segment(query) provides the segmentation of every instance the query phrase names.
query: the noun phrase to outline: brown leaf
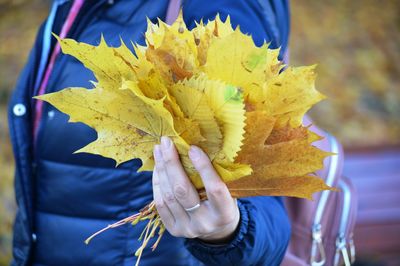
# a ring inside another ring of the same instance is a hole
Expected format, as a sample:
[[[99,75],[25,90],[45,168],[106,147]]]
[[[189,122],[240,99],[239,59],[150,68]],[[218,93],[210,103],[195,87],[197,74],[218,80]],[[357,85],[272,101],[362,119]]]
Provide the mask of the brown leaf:
[[[310,145],[310,140],[316,138],[315,134],[310,132],[307,127],[287,128],[274,129],[276,119],[271,117],[264,111],[247,112],[246,129],[244,144],[236,159],[236,162],[250,164],[253,170],[252,174],[239,180],[227,183],[232,195],[240,197],[260,195],[281,195],[303,197],[311,198],[312,193],[322,190],[330,188],[324,184],[323,180],[307,174],[317,171],[323,167],[323,158],[331,154],[322,151]]]
[[[247,177],[227,183],[228,188],[231,193],[232,197],[239,198],[253,196],[263,196],[267,195],[272,196],[289,196],[303,198],[312,199],[313,193],[325,190],[331,190],[336,191],[336,189],[328,186],[324,183],[323,179],[310,175],[269,179],[258,178],[255,174]]]

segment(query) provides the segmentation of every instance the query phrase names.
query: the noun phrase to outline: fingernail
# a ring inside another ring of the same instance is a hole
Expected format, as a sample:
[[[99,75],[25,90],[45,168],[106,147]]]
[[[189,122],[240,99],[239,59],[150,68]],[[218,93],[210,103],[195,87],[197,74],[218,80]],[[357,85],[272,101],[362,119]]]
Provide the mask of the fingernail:
[[[161,145],[163,149],[164,150],[168,150],[171,146],[172,143],[169,137],[163,136],[161,138]]]
[[[155,145],[154,148],[154,157],[156,161],[161,161],[163,160],[161,151],[160,146],[161,145]]]
[[[199,159],[200,158],[202,153],[201,149],[195,146],[191,146],[189,151],[189,155],[190,159],[195,160]]]

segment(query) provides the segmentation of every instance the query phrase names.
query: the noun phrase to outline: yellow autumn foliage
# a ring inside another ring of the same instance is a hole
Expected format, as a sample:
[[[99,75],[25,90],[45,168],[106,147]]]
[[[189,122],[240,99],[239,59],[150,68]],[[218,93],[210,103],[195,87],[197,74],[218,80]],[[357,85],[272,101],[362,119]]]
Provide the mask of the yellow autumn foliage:
[[[269,49],[267,44],[257,48],[250,36],[243,34],[239,28],[233,29],[229,19],[222,21],[219,16],[205,25],[200,21],[193,30],[188,30],[181,15],[171,27],[160,20],[156,25],[149,21],[146,36],[146,46],[133,45],[134,54],[123,41],[120,47],[109,47],[103,38],[98,46],[80,43],[70,39],[58,39],[63,52],[74,56],[93,72],[97,80],[92,89],[80,88],[68,88],[61,91],[36,97],[49,103],[70,116],[70,122],[82,122],[98,131],[98,139],[77,151],[97,154],[114,159],[119,164],[138,157],[143,161],[141,171],[152,170],[154,166],[152,151],[155,144],[159,143],[161,136],[170,136],[175,143],[183,165],[190,179],[198,189],[204,188],[201,179],[188,158],[189,145],[197,145],[207,153],[216,170],[229,188],[233,196],[238,197],[261,195],[280,195],[310,198],[314,192],[330,189],[321,179],[312,174],[323,167],[323,160],[328,154],[311,145],[318,137],[301,124],[304,115],[313,105],[325,97],[315,89],[314,66],[304,67],[289,67],[283,71],[283,65],[278,59],[279,49]]]

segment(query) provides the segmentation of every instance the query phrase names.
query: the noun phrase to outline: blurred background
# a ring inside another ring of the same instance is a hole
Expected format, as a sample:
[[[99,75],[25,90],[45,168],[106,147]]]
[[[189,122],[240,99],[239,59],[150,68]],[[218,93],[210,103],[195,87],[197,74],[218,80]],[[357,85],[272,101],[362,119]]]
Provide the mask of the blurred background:
[[[338,0],[316,1],[296,0],[292,2],[291,65],[319,64],[318,69],[317,88],[327,95],[328,99],[313,108],[311,115],[318,125],[331,132],[340,139],[346,150],[345,174],[352,179],[359,193],[359,207],[355,238],[357,249],[357,263],[361,265],[400,265],[400,101],[400,1],[392,0],[379,1],[371,0]],[[12,224],[15,208],[13,189],[13,163],[11,147],[9,143],[6,113],[7,102],[19,73],[25,62],[38,28],[48,13],[49,0],[0,0],[0,265],[8,265],[11,256]]]

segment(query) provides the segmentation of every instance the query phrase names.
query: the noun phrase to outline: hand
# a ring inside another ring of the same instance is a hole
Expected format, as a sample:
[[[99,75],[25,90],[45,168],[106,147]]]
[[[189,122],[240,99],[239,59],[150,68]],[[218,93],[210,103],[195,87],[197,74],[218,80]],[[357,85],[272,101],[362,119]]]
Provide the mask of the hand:
[[[167,137],[162,137],[161,141],[161,145],[156,145],[154,149],[155,167],[153,173],[153,195],[157,210],[166,228],[170,234],[177,237],[198,238],[206,242],[213,243],[227,243],[233,236],[239,223],[240,217],[240,213],[237,204],[236,199],[232,198],[227,187],[216,172],[211,163],[207,155],[198,147],[192,146],[189,152],[189,157],[202,178],[206,191],[208,200],[200,202],[199,195],[197,191],[190,181],[181,163],[176,149],[172,141]],[[199,204],[199,207],[193,210],[187,210]]]

